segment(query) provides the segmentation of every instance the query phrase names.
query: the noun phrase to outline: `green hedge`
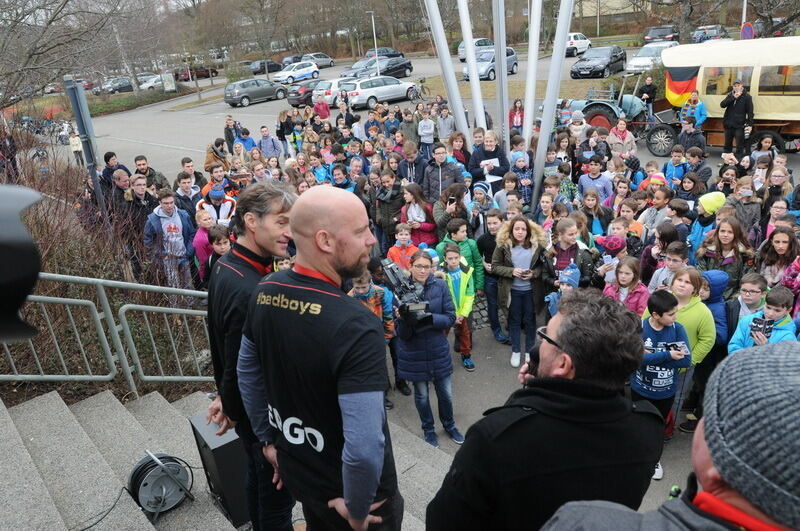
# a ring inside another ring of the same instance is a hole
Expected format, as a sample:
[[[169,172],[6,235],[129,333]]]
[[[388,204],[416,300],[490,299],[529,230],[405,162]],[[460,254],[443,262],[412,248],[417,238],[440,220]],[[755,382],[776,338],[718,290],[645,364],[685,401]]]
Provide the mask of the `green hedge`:
[[[159,90],[147,90],[141,91],[138,97],[132,93],[126,93],[104,96],[90,97],[88,103],[89,110],[92,116],[97,116],[130,110],[146,105],[176,98],[192,92],[178,84],[178,92],[165,93]]]

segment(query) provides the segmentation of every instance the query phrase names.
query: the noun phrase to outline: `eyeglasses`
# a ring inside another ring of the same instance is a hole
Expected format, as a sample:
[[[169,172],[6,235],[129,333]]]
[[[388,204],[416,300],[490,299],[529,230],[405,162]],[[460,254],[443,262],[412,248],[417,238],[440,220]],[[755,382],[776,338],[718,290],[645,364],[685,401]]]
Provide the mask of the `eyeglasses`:
[[[787,210],[787,207],[776,206],[772,206],[771,209],[771,210],[782,211]]]
[[[564,351],[564,349],[558,342],[551,338],[546,334],[546,325],[541,327],[537,328],[536,332],[537,338],[546,341],[560,350]]]
[[[438,151],[433,153],[435,155],[445,155],[448,153],[445,151]]]
[[[412,268],[419,271],[424,271],[432,269],[432,266],[430,265],[429,265],[416,264],[412,265]]]
[[[741,294],[750,295],[754,295],[762,293],[762,290],[757,290],[741,289],[740,292]]]

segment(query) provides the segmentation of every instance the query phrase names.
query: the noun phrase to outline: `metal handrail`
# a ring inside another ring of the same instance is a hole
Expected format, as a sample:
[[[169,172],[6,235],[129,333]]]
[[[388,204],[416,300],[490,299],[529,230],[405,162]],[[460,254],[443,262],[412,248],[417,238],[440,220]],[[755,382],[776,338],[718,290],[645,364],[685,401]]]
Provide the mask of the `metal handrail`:
[[[26,302],[42,313],[44,324],[37,337],[24,343],[28,345],[27,353],[35,366],[35,370],[24,372],[20,370],[12,352],[23,351],[20,346],[2,342],[3,357],[9,369],[0,371],[0,381],[111,381],[120,371],[133,395],[139,396],[134,372],[141,381],[154,382],[193,381],[212,381],[213,377],[203,374],[202,362],[206,365],[202,348],[198,356],[197,340],[186,317],[193,316],[202,320],[200,339],[208,343],[206,311],[168,306],[154,306],[123,304],[118,311],[119,323],[115,318],[107,290],[123,290],[153,293],[197,301],[207,298],[207,292],[95,278],[48,273],[40,273],[39,280],[59,283],[93,286],[99,305],[88,299],[30,295]],[[150,343],[154,350],[154,361],[158,369],[157,374],[149,374],[137,347],[132,327],[131,312],[136,312],[145,316]],[[156,343],[157,336],[146,317],[148,313],[163,315],[166,323],[165,336],[169,339],[176,361],[168,369],[159,355]],[[77,346],[78,356],[70,363],[65,355],[66,340],[60,337],[61,330],[55,326],[49,308],[63,308],[67,323],[61,328],[71,331],[71,339]],[[89,339],[79,331],[78,322],[91,326],[102,354],[101,359],[92,359],[86,348]],[[184,361],[180,359],[177,336],[185,337],[192,355],[187,364],[194,369],[184,374]],[[44,342],[52,343],[55,361],[46,359],[37,349]],[[183,329],[174,334],[168,319],[169,314],[177,321],[183,320]],[[83,321],[77,321],[72,311],[75,306],[89,313]],[[104,364],[102,372],[93,369],[92,364]],[[177,374],[169,373],[172,368]],[[129,362],[129,354],[134,367]]]

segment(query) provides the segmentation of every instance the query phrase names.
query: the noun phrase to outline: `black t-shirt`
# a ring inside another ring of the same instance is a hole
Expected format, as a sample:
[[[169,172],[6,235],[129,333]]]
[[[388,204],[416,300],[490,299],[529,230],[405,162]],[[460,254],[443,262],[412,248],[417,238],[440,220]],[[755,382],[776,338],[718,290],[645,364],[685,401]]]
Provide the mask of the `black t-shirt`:
[[[388,378],[385,357],[385,343],[381,324],[367,308],[324,279],[300,274],[292,270],[279,272],[260,282],[251,298],[244,333],[255,345],[266,380],[270,424],[280,432],[276,441],[282,477],[288,488],[300,501],[313,500],[320,502],[343,496],[342,469],[343,430],[338,395],[386,390]],[[384,422],[383,430],[386,441],[383,468],[376,499],[383,499],[397,492],[397,480],[388,427]]]
[[[477,239],[477,247],[484,261],[490,264],[492,263],[492,257],[497,244],[496,241],[496,235],[492,235],[486,232]]]

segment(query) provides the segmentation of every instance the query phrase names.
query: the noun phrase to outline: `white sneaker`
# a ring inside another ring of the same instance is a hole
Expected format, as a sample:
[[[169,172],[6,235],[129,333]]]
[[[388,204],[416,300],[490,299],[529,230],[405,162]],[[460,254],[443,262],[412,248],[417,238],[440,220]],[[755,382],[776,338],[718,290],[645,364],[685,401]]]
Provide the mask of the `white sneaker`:
[[[530,362],[530,355],[527,351],[524,355],[525,364]]]
[[[516,368],[520,366],[521,353],[519,352],[512,352],[510,362],[511,366]]]
[[[652,478],[654,480],[659,480],[663,479],[664,471],[660,462],[660,461],[656,464]]]

